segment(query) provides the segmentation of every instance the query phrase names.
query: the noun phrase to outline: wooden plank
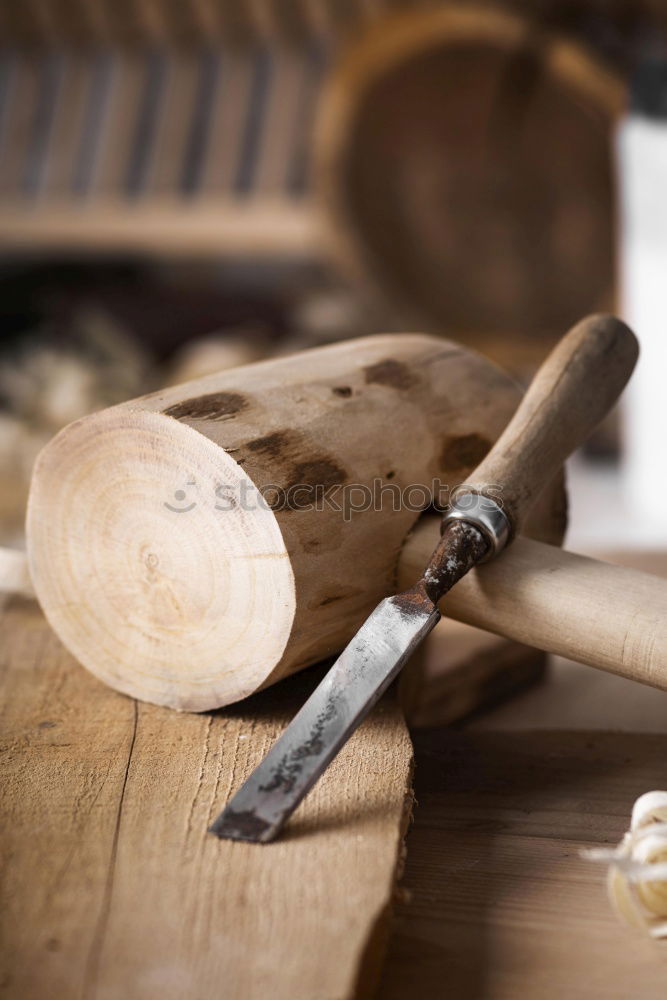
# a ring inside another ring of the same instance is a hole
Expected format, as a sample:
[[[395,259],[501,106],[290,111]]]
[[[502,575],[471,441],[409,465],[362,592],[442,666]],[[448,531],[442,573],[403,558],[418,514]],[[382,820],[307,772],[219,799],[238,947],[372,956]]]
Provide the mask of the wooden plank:
[[[411,745],[395,702],[385,699],[354,737],[295,816],[283,840],[266,846],[221,842],[204,833],[209,822],[263,754],[318,677],[311,671],[224,712],[199,715],[178,713],[134,702],[102,686],[72,661],[46,625],[35,604],[15,598],[10,602],[0,623],[4,668],[0,675],[5,752],[2,923],[5,996],[25,1000],[47,996],[178,1000],[205,997],[327,1000],[351,996],[372,983],[378,967],[410,795]]]
[[[147,198],[134,204],[125,200],[99,197],[75,212],[67,201],[58,201],[42,208],[39,213],[9,205],[0,207],[0,249],[10,252],[27,248],[32,250],[145,252],[163,257],[212,256],[217,259],[221,254],[244,256],[276,255],[299,258],[319,257],[324,254],[323,238],[313,206],[304,200],[295,205],[287,199],[249,199],[247,203],[237,199],[200,198],[190,203],[173,199]]]
[[[519,997],[578,1000],[663,1000],[667,974],[667,949],[619,924],[606,900],[604,869],[579,858],[580,847],[617,843],[628,826],[632,803],[641,792],[664,787],[667,735],[574,732],[456,733],[442,729],[418,733],[415,739],[417,808],[414,827],[410,834],[404,888],[379,994],[385,1000],[442,996],[443,982],[449,996],[515,1000]]]

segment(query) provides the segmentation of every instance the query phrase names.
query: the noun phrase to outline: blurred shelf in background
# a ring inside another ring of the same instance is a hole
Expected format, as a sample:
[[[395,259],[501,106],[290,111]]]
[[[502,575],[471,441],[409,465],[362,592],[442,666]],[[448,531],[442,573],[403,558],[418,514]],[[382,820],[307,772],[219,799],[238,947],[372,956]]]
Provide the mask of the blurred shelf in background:
[[[508,0],[486,4],[391,0],[244,0],[28,0],[20,5],[3,0],[0,9],[0,257],[5,258],[123,255],[129,258],[311,264],[373,304],[385,328],[420,326],[478,346],[511,369],[527,376],[550,342],[585,311],[614,306],[614,196],[612,138],[638,45],[648,31],[662,31],[667,16],[656,3],[613,0]],[[270,271],[256,274],[259,288]]]
[[[56,392],[60,372],[77,367],[88,389],[71,394],[81,413],[127,393],[113,365],[114,392],[109,397],[107,356],[86,318],[94,314],[117,328],[143,359],[135,391],[150,391],[178,372],[177,353],[192,344],[197,360],[247,355],[236,348],[246,339],[252,356],[275,354],[371,332],[422,328],[474,346],[525,381],[557,337],[584,313],[617,307],[617,186],[614,139],[639,54],[665,41],[667,9],[655,0],[496,0],[492,3],[376,0],[0,0],[0,370],[26,389],[20,401],[0,384],[0,417],[8,419],[0,447],[0,471],[15,467],[19,421],[31,434],[27,455],[59,426],[34,402]],[[613,456],[620,446],[613,421],[595,447]],[[39,358],[57,356],[57,364],[32,364],[30,350]],[[25,488],[31,459],[19,476]]]

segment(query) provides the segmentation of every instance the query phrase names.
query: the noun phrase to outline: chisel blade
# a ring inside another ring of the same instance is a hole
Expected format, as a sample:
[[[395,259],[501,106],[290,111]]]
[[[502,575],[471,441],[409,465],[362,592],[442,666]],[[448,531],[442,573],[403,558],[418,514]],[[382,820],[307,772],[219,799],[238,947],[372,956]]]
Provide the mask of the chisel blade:
[[[422,590],[416,589],[382,601],[340,655],[327,674],[262,762],[233,797],[209,830],[221,838],[256,842],[271,841],[356,728],[400,671],[411,654],[440,618],[437,608]]]

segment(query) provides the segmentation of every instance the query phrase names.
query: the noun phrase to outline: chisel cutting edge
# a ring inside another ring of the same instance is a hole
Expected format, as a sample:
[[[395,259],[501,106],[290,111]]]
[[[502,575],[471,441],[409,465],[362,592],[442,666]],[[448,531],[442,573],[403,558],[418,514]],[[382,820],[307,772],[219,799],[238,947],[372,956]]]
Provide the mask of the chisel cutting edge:
[[[541,367],[507,428],[471,477],[456,489],[442,522],[442,536],[420,580],[410,590],[381,601],[347,646],[261,763],[238,790],[209,830],[219,837],[256,842],[272,841],[295,809],[439,619],[438,602],[470,568],[498,554],[513,539],[543,486],[557,473],[566,457],[585,439],[613,405],[632,372],[638,355],[638,344],[630,329],[615,317],[598,315],[583,320],[562,339]]]

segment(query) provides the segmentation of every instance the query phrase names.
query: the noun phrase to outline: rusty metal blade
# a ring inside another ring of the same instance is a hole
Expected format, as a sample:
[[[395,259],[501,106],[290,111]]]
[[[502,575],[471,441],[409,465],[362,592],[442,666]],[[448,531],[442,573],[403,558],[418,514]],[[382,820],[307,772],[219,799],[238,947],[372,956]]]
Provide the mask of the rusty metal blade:
[[[382,601],[343,651],[320,684],[260,764],[209,829],[220,838],[258,842],[271,841],[350,736],[399,672],[411,654],[440,618],[437,608],[423,593],[408,592]]]

